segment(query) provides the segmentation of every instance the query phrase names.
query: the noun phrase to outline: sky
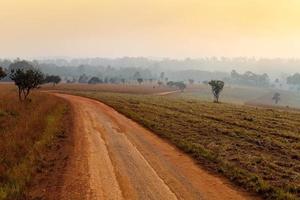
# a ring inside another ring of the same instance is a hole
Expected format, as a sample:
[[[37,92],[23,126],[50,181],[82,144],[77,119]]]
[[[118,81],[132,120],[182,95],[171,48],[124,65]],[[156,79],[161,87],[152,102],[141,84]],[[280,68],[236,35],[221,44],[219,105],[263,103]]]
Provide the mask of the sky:
[[[53,57],[57,56],[78,57],[113,57],[134,56],[183,58],[187,57],[194,58],[210,56],[218,56],[235,57],[239,56],[272,58],[277,57],[300,58],[300,0],[295,0],[0,0],[0,57]]]

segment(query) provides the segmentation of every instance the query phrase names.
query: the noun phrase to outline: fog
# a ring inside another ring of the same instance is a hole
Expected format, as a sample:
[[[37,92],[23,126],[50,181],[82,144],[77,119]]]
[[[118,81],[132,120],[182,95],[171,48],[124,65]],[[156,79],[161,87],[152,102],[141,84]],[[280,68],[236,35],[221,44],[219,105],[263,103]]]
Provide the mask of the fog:
[[[29,60],[37,62],[48,67],[73,67],[84,66],[88,69],[90,67],[97,68],[97,67],[101,68],[109,66],[115,68],[142,68],[151,70],[155,72],[170,71],[195,70],[213,72],[224,72],[229,73],[233,70],[243,73],[247,71],[250,71],[261,74],[266,73],[272,78],[278,78],[282,76],[286,76],[290,74],[300,72],[300,59],[290,58],[291,59],[281,58],[260,58],[238,57],[234,58],[224,57],[214,57],[192,58],[181,59],[165,58],[130,57],[114,58],[103,58],[99,57],[93,58],[79,58],[57,57],[52,57],[50,58],[28,58]],[[5,59],[2,59],[2,66],[8,67],[7,62],[5,65]],[[14,59],[10,59],[12,62]]]
[[[271,81],[277,79],[284,79],[290,75],[299,72],[300,59],[281,59],[253,58],[239,57],[235,58],[217,57],[210,57],[194,59],[192,58],[181,59],[161,58],[131,57],[115,58],[61,58],[30,58],[29,60],[42,71],[46,74],[52,74],[67,77],[78,77],[83,74],[90,76],[97,75],[103,78],[106,76],[111,77],[120,77],[129,79],[133,78],[134,73],[139,72],[142,74],[142,78],[147,79],[158,79],[161,72],[165,72],[166,76],[171,80],[185,81],[189,79],[193,79],[197,81],[203,81],[209,79],[221,79],[228,78],[233,70],[241,74],[250,71],[256,74],[262,74],[266,73]],[[17,59],[0,59],[0,66],[8,69],[10,64]],[[19,57],[17,60],[21,60]]]

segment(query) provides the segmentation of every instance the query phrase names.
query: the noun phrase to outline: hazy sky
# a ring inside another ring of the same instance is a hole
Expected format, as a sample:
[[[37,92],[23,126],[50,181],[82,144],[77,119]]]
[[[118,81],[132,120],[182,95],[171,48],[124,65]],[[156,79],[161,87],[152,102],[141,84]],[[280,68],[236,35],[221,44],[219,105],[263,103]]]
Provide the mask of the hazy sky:
[[[187,57],[220,56],[295,57],[300,58],[300,0],[0,0],[0,57],[49,56],[94,57],[145,56],[182,58]]]

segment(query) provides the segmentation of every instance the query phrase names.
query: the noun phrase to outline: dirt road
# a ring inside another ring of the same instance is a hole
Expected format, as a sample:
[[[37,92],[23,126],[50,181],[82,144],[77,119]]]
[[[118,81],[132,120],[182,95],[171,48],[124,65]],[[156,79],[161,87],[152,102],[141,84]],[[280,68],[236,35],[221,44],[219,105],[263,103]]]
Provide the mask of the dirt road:
[[[128,199],[132,200],[136,199],[145,200],[150,199],[157,200],[180,199],[206,199],[210,200],[243,199],[253,199],[248,194],[238,191],[221,179],[208,173],[197,166],[191,159],[163,140],[117,112],[111,108],[97,101],[81,97],[62,94],[55,94],[70,101],[74,109],[75,116],[74,131],[74,151],[69,163],[65,177],[61,197],[60,199],[67,200],[102,199]]]
[[[161,96],[165,96],[176,93],[181,92],[177,90],[176,91],[172,91],[157,93],[153,95]]]

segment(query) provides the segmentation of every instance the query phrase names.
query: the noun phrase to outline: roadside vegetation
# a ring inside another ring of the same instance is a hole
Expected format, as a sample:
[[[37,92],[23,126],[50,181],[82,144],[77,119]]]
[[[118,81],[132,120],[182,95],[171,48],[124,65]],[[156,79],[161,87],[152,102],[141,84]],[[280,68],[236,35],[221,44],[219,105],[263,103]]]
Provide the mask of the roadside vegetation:
[[[26,101],[19,101],[16,87],[11,84],[0,84],[0,171],[0,199],[22,199],[26,197],[26,192],[34,174],[42,170],[46,166],[39,164],[44,160],[43,155],[46,150],[57,141],[55,139],[65,133],[65,127],[63,123],[66,112],[68,112],[68,105],[65,101],[54,96],[42,93],[33,92],[29,99]]]
[[[170,141],[180,149],[187,153],[204,166],[225,176],[236,184],[248,190],[259,194],[266,199],[296,199],[300,198],[300,122],[300,112],[289,112],[266,108],[258,108],[246,106],[227,104],[217,104],[181,98],[164,97],[144,95],[133,95],[92,92],[71,92],[71,93],[100,100],[120,112],[149,129],[160,136]]]

